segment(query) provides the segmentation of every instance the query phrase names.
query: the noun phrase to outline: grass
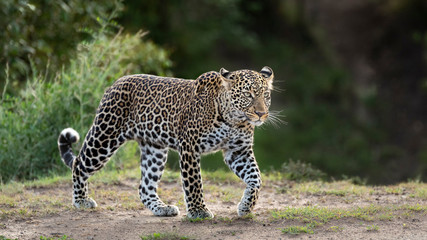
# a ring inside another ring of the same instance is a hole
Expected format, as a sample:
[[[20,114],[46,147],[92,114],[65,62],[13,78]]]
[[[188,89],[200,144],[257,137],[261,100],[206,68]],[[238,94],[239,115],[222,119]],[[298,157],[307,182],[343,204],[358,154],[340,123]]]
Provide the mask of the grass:
[[[0,240],[19,240],[17,239],[11,239],[4,236],[1,236],[0,234]]]
[[[328,230],[332,232],[340,232],[344,230],[344,228],[339,226],[331,226]]]
[[[365,194],[367,194],[373,189],[368,187],[364,186],[355,185],[348,181],[339,181],[329,182],[316,181],[312,182],[298,183],[291,189],[292,193],[318,194],[327,195],[341,196],[354,195],[359,196]]]
[[[240,199],[244,188],[242,188],[242,191],[236,191],[236,190],[235,186],[223,184],[220,185],[209,182],[204,185],[204,191],[210,193],[217,198],[208,200],[208,202],[211,201],[218,201],[218,197],[222,202],[227,202],[231,203],[235,202],[237,203]]]
[[[70,198],[69,194],[72,188],[71,181],[71,171],[67,174],[62,176],[56,175],[49,177],[44,177],[37,180],[32,180],[20,182],[13,181],[6,184],[0,184],[0,219],[8,218],[13,216],[22,219],[35,216],[44,216],[64,210],[71,209]],[[140,210],[144,208],[139,199],[137,192],[140,176],[140,171],[137,166],[138,162],[136,160],[134,166],[123,169],[102,170],[89,179],[91,194],[96,200],[100,199],[100,209],[104,208],[110,211],[119,210]],[[211,192],[220,194],[222,201],[228,202],[233,200],[238,201],[241,195],[241,191],[235,191],[230,186],[223,189],[214,184],[205,184],[206,189]],[[182,208],[185,206],[183,202],[181,189],[166,189],[160,188],[158,192],[160,196],[165,202],[176,204]],[[226,174],[222,170],[215,172],[203,172],[204,178],[212,182],[215,178],[220,182],[226,183],[235,182],[234,175]],[[173,171],[165,170],[161,181],[167,183],[181,181],[179,172]],[[58,193],[53,193],[51,189],[60,186],[65,190]],[[122,188],[127,186],[132,191],[121,192],[116,189]],[[108,199],[109,205],[102,204],[104,200],[101,199]],[[123,185],[124,181],[130,183],[130,186]],[[49,196],[55,194],[54,199]]]
[[[58,238],[54,237],[48,237],[42,236],[41,235],[40,240],[74,240],[66,235],[64,235]]]
[[[289,226],[282,229],[282,232],[291,234],[308,233],[314,233],[315,228],[323,225],[332,221],[349,218],[370,222],[375,221],[389,221],[396,217],[408,215],[409,216],[413,213],[418,212],[427,215],[427,206],[425,205],[415,204],[417,205],[396,205],[384,206],[372,205],[365,207],[358,207],[349,209],[337,208],[331,208],[311,206],[303,207],[287,207],[281,210],[275,210],[271,212],[272,219],[283,219],[305,223],[305,226]],[[375,225],[368,226],[368,231],[377,231],[380,229]],[[339,228],[335,228],[334,229],[339,230]]]
[[[182,218],[183,222],[210,224],[233,224],[237,222],[248,220],[258,223],[277,223],[282,221],[285,225],[280,230],[287,234],[313,234],[326,224],[333,224],[327,231],[343,231],[342,227],[335,223],[340,220],[353,219],[370,224],[366,227],[369,232],[380,231],[376,227],[378,222],[387,222],[402,218],[410,218],[416,215],[427,215],[427,205],[423,204],[426,197],[427,183],[413,182],[404,183],[393,186],[362,186],[353,184],[349,181],[324,182],[320,181],[308,182],[298,182],[288,181],[276,173],[263,174],[265,186],[263,191],[279,194],[286,194],[286,199],[295,199],[311,197],[318,197],[319,204],[322,199],[338,199],[345,202],[349,199],[354,199],[372,201],[377,195],[381,197],[391,197],[411,200],[407,202],[403,201],[398,204],[373,204],[356,207],[323,207],[310,204],[308,206],[296,207],[289,206],[281,209],[271,210],[268,215],[262,213],[251,214],[243,218],[218,216],[214,219],[194,219]],[[70,195],[72,186],[71,179],[71,172],[64,176],[55,175],[37,180],[18,182],[12,182],[0,185],[0,220],[9,219],[26,219],[37,217],[47,216],[65,211],[78,211],[71,207]],[[137,160],[133,166],[127,166],[122,169],[113,168],[100,171],[90,179],[90,194],[98,202],[99,206],[95,211],[139,211],[144,209],[137,193],[137,188],[139,184],[140,173]],[[211,195],[207,200],[208,205],[213,202],[231,202],[234,206],[229,210],[235,212],[234,208],[240,198],[245,185],[229,171],[220,170],[215,172],[203,171],[205,192]],[[160,196],[166,203],[178,205],[181,209],[185,208],[181,187],[163,187],[171,184],[180,183],[180,172],[165,170],[161,187],[158,192]],[[156,234],[141,236],[142,239],[181,239],[182,236]],[[287,189],[283,193],[277,189]],[[166,238],[155,238],[160,236]],[[267,216],[271,218],[265,220]]]
[[[169,232],[165,233],[155,233],[147,235],[141,236],[141,240],[184,240],[193,239],[191,238],[186,236],[182,236],[176,233],[172,233]]]
[[[216,171],[203,171],[203,174],[204,180],[211,181],[217,183],[224,183],[228,184],[233,183],[240,183],[241,181],[232,171],[228,170],[218,170]]]
[[[229,217],[218,216],[214,218],[216,219],[216,220],[220,222],[227,223],[228,223],[228,224],[233,222],[234,219]]]
[[[367,227],[367,231],[372,232],[378,232],[379,231],[379,227],[377,225],[373,224],[374,225],[371,225]]]
[[[186,216],[182,218],[182,221],[185,222],[197,223],[206,222],[212,222],[213,218],[208,217],[204,218],[190,218]]]
[[[308,226],[288,226],[290,227],[283,228],[282,231],[284,233],[295,235],[297,235],[303,233],[307,233],[312,234],[315,232]]]
[[[256,215],[252,212],[248,214],[240,218],[244,219],[251,220],[256,220]]]

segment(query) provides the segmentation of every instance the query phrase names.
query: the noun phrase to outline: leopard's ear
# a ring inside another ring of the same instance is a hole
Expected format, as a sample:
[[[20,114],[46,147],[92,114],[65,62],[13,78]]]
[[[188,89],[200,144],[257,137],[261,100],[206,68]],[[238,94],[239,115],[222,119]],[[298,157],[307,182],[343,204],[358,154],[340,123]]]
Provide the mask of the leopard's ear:
[[[232,86],[233,83],[235,82],[234,75],[230,72],[224,68],[221,68],[219,72],[221,82],[222,86],[224,86],[226,90],[230,90]]]
[[[228,77],[230,74],[230,72],[224,68],[221,68],[219,72],[220,74],[223,78],[228,79]]]
[[[260,73],[265,79],[267,82],[269,90],[273,88],[272,83],[273,83],[274,75],[273,71],[270,67],[266,66],[265,66],[261,69]]]

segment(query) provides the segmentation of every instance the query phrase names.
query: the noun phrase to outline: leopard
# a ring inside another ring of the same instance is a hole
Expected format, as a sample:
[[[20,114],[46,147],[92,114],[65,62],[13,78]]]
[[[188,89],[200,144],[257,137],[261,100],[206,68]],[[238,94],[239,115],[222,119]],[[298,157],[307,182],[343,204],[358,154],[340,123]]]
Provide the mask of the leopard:
[[[157,216],[178,216],[180,212],[178,206],[165,204],[157,194],[158,185],[164,171],[169,149],[178,152],[181,181],[188,219],[213,218],[214,214],[208,208],[204,199],[200,162],[202,155],[222,150],[225,164],[247,185],[236,209],[238,216],[245,216],[252,212],[257,201],[262,182],[260,171],[253,151],[255,127],[262,125],[268,120],[274,74],[270,67],[264,66],[260,72],[246,69],[231,71],[221,68],[219,72],[213,71],[203,73],[196,80],[142,74],[122,76],[106,89],[97,109],[95,117],[77,155],[73,153],[72,144],[79,142],[79,133],[70,127],[61,131],[57,142],[62,161],[72,172],[73,193],[72,202],[74,207],[83,209],[97,207],[97,203],[88,195],[88,178],[106,165],[112,155],[126,142],[132,140],[137,142],[140,150],[140,167],[141,175],[139,187],[139,196],[142,204]]]

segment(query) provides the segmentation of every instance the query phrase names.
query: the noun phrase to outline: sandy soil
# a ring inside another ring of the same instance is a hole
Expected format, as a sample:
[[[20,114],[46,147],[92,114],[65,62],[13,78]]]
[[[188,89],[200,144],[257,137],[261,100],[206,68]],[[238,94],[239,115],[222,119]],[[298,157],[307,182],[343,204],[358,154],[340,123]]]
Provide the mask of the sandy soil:
[[[425,211],[408,213],[393,212],[393,216],[386,219],[362,220],[355,218],[344,218],[333,220],[315,228],[313,234],[302,233],[297,235],[285,234],[280,229],[293,225],[305,226],[303,221],[280,219],[274,219],[270,211],[282,209],[287,206],[297,207],[310,206],[318,206],[332,208],[351,208],[367,206],[393,206],[409,204],[426,206],[426,199],[411,198],[403,193],[397,194],[380,192],[363,195],[340,195],[300,193],[297,194],[279,190],[286,188],[293,189],[288,183],[269,182],[262,188],[260,197],[253,216],[249,218],[237,218],[236,207],[245,186],[238,183],[223,183],[219,184],[209,181],[205,183],[205,196],[208,206],[215,215],[215,219],[193,222],[186,220],[180,184],[172,182],[161,183],[160,195],[165,202],[177,204],[181,212],[178,217],[155,217],[139,203],[136,182],[126,181],[111,185],[99,184],[92,186],[92,193],[99,206],[96,210],[76,210],[70,206],[71,184],[60,184],[53,186],[38,188],[25,188],[20,194],[18,204],[0,205],[0,210],[4,212],[14,210],[17,214],[10,214],[0,219],[0,235],[12,239],[38,239],[42,236],[56,239],[65,235],[70,239],[137,239],[155,233],[167,233],[171,235],[185,236],[189,239],[427,239],[427,215]],[[26,213],[20,213],[18,209],[26,209]]]

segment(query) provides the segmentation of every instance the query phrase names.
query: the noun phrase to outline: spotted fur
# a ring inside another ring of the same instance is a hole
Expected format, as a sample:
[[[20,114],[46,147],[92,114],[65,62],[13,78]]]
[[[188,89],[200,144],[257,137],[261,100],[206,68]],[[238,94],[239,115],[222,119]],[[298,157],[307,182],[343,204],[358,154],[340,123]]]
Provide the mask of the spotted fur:
[[[222,69],[218,72],[206,72],[194,80],[187,80],[147,75],[133,75],[120,78],[106,91],[97,110],[93,124],[87,134],[79,154],[75,156],[72,151],[71,144],[77,142],[79,138],[78,133],[70,128],[64,129],[59,136],[58,145],[63,162],[72,169],[74,189],[73,194],[73,205],[78,208],[92,208],[97,206],[96,202],[88,196],[88,178],[103,167],[118,148],[126,141],[133,140],[138,141],[141,154],[140,162],[141,176],[139,192],[142,203],[157,216],[174,216],[179,214],[178,207],[163,203],[157,194],[157,188],[166,163],[168,149],[176,150],[180,156],[180,166],[187,213],[188,218],[214,217],[204,203],[200,165],[201,154],[221,150],[224,156],[224,160],[231,170],[246,183],[246,188],[238,207],[238,215],[243,216],[251,212],[257,200],[261,183],[260,172],[255,159],[252,147],[253,141],[254,127],[263,124],[269,115],[270,95],[274,75],[270,67],[265,67],[259,72],[248,70],[240,70],[232,72]]]

